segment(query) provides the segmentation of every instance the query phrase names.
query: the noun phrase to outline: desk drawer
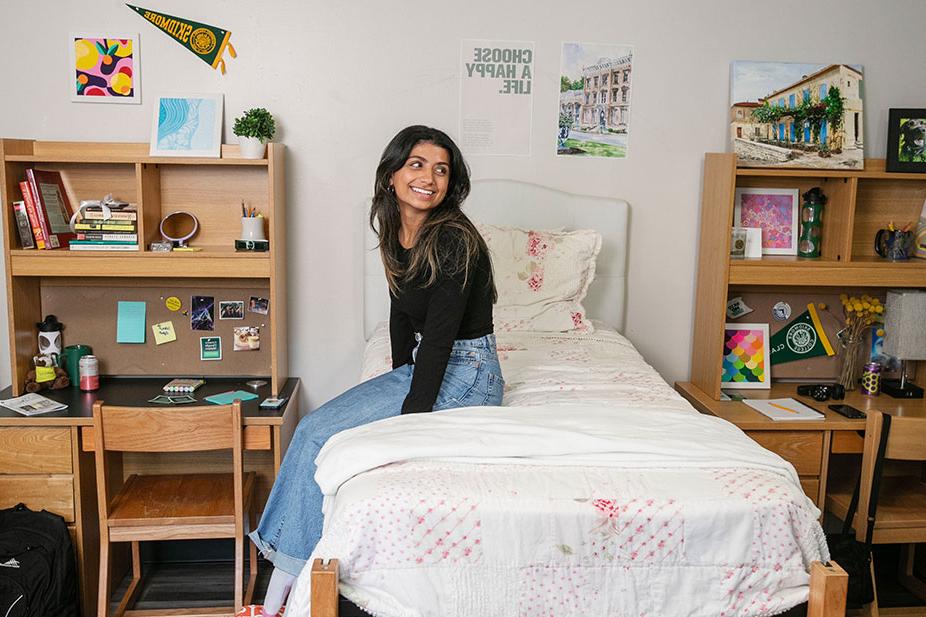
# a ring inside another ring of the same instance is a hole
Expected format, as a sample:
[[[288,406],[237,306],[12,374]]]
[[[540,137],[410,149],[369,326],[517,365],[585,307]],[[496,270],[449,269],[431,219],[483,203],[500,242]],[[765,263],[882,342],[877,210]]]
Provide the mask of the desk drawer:
[[[0,473],[5,474],[54,473],[72,473],[71,433],[69,428],[61,427],[1,427],[0,432]]]
[[[32,510],[39,510],[46,509],[62,516],[66,522],[74,522],[74,503],[73,476],[0,475],[0,509],[11,507],[21,502],[26,504]]]
[[[810,430],[804,431],[779,431],[747,431],[748,436],[767,449],[773,451],[792,463],[799,475],[819,475],[821,471],[823,447],[823,432]]]

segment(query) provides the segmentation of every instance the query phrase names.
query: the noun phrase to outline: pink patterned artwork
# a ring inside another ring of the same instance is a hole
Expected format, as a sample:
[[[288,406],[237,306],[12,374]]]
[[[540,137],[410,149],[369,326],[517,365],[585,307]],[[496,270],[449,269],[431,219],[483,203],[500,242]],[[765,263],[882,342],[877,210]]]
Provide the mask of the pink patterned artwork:
[[[92,35],[73,34],[71,38],[72,63],[71,68],[71,101],[81,102],[140,103],[139,85],[138,35],[111,37]]]
[[[774,254],[797,255],[796,237],[798,233],[798,189],[764,189],[738,188],[736,192],[735,217],[734,226],[739,227],[762,228],[762,254]]]

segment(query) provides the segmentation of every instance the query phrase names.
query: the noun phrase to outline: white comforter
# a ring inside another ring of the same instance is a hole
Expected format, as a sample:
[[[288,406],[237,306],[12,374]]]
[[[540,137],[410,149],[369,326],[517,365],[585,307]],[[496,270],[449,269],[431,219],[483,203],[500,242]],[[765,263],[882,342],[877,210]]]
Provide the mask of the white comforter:
[[[466,617],[553,616],[753,616],[777,614],[807,599],[808,563],[829,558],[814,506],[802,493],[792,466],[748,439],[739,429],[721,420],[671,404],[664,407],[617,404],[474,408],[398,417],[343,432],[330,439],[319,456],[316,479],[327,496],[325,533],[313,556],[340,559],[342,593],[370,613],[388,617],[437,615]],[[309,615],[310,573],[305,569],[292,592],[287,615]]]

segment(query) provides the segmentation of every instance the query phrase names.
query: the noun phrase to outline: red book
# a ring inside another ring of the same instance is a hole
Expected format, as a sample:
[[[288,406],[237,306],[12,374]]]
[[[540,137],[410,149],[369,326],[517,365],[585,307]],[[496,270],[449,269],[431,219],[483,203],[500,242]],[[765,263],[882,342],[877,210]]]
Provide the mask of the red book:
[[[60,173],[55,171],[34,170],[27,167],[26,172],[27,178],[32,189],[40,225],[47,237],[49,248],[67,247],[70,240],[75,238],[75,234],[70,230],[70,219],[73,214]]]
[[[41,226],[40,226],[32,191],[29,183],[25,181],[18,183],[24,199],[27,214],[36,242],[37,249],[45,249],[47,246],[47,241],[45,237]]]

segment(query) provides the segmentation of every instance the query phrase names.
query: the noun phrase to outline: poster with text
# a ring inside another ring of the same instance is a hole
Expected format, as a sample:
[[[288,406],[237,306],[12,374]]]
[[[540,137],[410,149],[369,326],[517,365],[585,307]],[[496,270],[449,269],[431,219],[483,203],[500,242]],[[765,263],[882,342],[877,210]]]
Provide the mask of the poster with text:
[[[534,70],[534,43],[528,42],[463,39],[461,43],[461,75],[460,148],[468,154],[507,155],[529,156],[531,152],[532,80]]]
[[[565,42],[562,47],[557,149],[557,155],[614,158],[627,158],[631,110],[633,48],[626,45]]]

